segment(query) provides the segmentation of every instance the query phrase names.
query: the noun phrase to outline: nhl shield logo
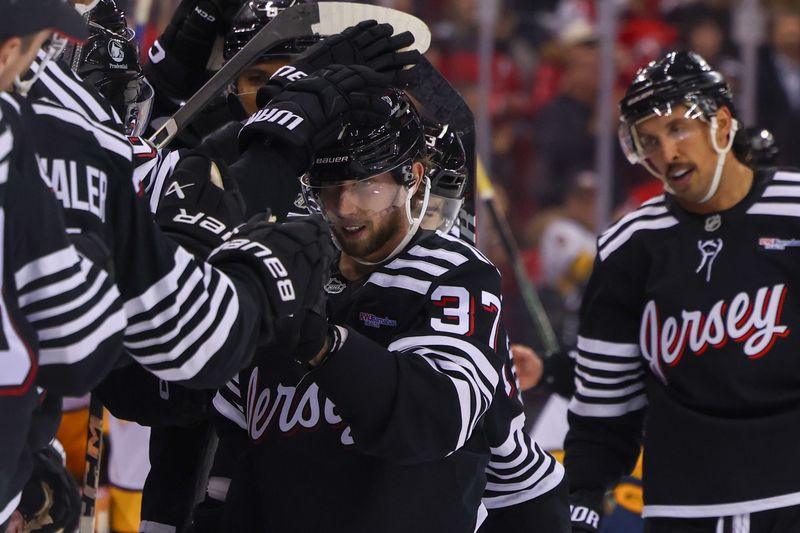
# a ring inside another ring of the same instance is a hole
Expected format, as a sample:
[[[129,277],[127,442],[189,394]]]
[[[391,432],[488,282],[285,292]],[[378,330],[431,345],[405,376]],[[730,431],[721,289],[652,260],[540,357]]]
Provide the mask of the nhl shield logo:
[[[721,217],[718,213],[710,216],[706,218],[705,223],[705,231],[709,232],[713,232],[717,230],[721,227]]]
[[[324,287],[325,292],[329,294],[339,294],[343,292],[348,285],[343,281],[334,276],[329,279],[329,281]]]

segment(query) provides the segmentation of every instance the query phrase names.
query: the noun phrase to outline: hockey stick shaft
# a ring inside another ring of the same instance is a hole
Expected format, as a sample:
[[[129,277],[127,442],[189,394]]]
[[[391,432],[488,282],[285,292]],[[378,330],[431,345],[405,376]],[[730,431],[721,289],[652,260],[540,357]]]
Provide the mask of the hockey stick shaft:
[[[93,533],[94,529],[97,492],[99,484],[100,466],[103,442],[103,430],[102,426],[103,414],[103,404],[96,395],[92,394],[90,398],[89,411],[89,418],[87,432],[86,459],[84,476],[82,500],[82,507],[79,530],[80,533]]]
[[[479,196],[486,206],[493,224],[498,233],[505,251],[511,264],[515,278],[521,293],[526,311],[544,347],[546,356],[559,350],[559,345],[556,335],[536,290],[528,278],[517,243],[507,222],[499,210],[491,181],[479,159],[477,165],[477,188]]]

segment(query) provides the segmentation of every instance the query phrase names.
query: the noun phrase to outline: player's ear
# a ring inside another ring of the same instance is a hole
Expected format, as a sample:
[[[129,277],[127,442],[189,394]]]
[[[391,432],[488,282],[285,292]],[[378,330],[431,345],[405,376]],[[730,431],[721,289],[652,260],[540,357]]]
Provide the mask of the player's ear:
[[[419,189],[423,179],[425,172],[425,167],[423,163],[419,161],[415,161],[412,166],[412,173],[414,177],[414,182],[412,186],[413,191],[412,194],[416,193]]]
[[[18,37],[10,37],[0,43],[0,75],[2,73],[14,55],[20,51],[22,43],[22,40]]]

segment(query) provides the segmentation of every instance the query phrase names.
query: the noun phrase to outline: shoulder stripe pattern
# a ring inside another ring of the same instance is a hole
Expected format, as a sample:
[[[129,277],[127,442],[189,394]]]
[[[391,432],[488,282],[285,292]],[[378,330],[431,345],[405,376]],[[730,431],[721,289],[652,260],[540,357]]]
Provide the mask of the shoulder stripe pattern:
[[[403,269],[406,268],[421,271],[433,276],[440,276],[447,272],[447,268],[442,267],[423,261],[400,259],[394,259],[384,267],[391,270]]]
[[[112,117],[106,110],[103,104],[97,101],[97,97],[85,88],[74,73],[61,61],[49,61],[44,72],[39,80],[50,93],[63,105],[71,109],[79,110],[85,115],[94,120],[102,122],[112,122]],[[34,66],[38,67],[45,53],[40,49],[34,62]]]
[[[457,238],[447,234],[437,231],[436,234],[440,237],[451,242],[456,243],[462,246],[471,252],[478,259],[484,263],[494,266],[486,257],[486,256],[473,246]]]
[[[766,188],[760,199],[747,210],[747,214],[756,215],[791,217],[800,217],[800,173],[781,171],[775,173],[770,183]]]
[[[569,410],[578,415],[593,417],[616,417],[643,408],[647,403],[644,387],[644,370],[638,346],[630,343],[617,343],[582,337],[578,337],[578,354],[575,368],[577,385],[576,393],[570,403]]]
[[[247,430],[247,425],[243,405],[232,400],[230,396],[224,394],[225,390],[224,389],[220,389],[213,399],[212,404],[218,413],[238,426],[243,430]]]
[[[461,414],[461,428],[456,446],[453,451],[461,447],[470,437],[480,417],[488,410],[500,378],[498,373],[482,351],[477,347],[459,337],[440,335],[419,335],[397,339],[389,345],[388,350],[413,353],[421,357],[434,369],[448,377],[456,390]]]
[[[453,265],[454,266],[459,266],[467,262],[468,258],[463,255],[453,251],[426,248],[420,245],[416,245],[407,252],[409,254],[416,257],[425,258],[432,258],[444,261]]]
[[[366,283],[371,283],[381,287],[390,288],[395,288],[415,292],[423,295],[427,293],[431,286],[431,282],[417,279],[406,275],[391,275],[380,272],[373,272]]]
[[[600,235],[598,239],[598,254],[602,262],[623,245],[638,231],[663,229],[671,227],[678,223],[677,219],[669,214],[662,194],[647,201],[636,210],[624,217]]]
[[[128,161],[132,161],[132,150],[130,145],[125,137],[119,134],[109,132],[108,128],[103,128],[97,123],[91,121],[85,116],[73,111],[52,105],[39,102],[33,104],[33,108],[36,113],[40,115],[48,115],[79,127],[92,134],[101,146],[107,150],[123,157]]]

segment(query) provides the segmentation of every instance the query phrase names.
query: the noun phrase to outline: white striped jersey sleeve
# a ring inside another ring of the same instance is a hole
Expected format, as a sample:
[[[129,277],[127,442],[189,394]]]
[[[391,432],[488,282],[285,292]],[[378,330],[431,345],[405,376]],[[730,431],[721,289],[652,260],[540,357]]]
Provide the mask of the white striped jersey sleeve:
[[[486,469],[487,481],[483,501],[488,510],[513,506],[538,497],[556,487],[564,478],[564,467],[537,444],[523,429],[525,418],[524,413],[520,413],[509,425],[505,440],[501,444],[490,446],[491,456]]]
[[[239,377],[235,376],[222,387],[217,392],[212,402],[214,408],[220,415],[229,420],[242,429],[247,430],[245,410],[245,400],[242,396],[239,381]]]
[[[78,363],[91,356],[99,346],[121,332],[126,324],[119,293],[108,273],[94,265],[71,245],[30,261],[16,270],[15,277],[19,306],[29,322],[36,329],[39,340],[39,363],[42,370],[51,365],[70,365]]]
[[[174,253],[174,267],[142,294],[125,302],[125,311],[129,321],[125,334],[125,347],[130,355],[159,378],[168,381],[192,381],[214,357],[219,361],[228,356],[235,359],[235,354],[226,353],[232,346],[235,325],[240,317],[239,298],[232,281],[221,272],[204,263],[199,262],[183,248],[177,247]]]
[[[486,412],[491,404],[492,398],[499,381],[499,373],[493,360],[494,354],[456,336],[434,334],[405,337],[394,341],[387,350],[415,354],[424,360],[432,370],[445,376],[450,382],[457,397],[459,409],[456,414],[459,426],[457,439],[451,452],[461,448],[471,436],[480,419]]]

